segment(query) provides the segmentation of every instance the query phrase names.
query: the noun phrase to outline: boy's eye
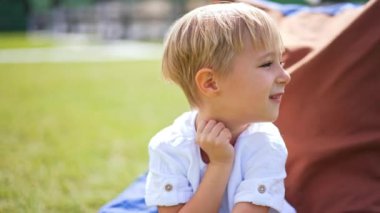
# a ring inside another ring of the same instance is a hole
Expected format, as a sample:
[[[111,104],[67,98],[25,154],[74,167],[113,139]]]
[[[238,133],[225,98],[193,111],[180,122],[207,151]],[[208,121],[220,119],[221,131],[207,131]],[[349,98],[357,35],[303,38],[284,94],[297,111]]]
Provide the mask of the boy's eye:
[[[264,64],[258,67],[270,67],[272,64],[272,62],[268,62]]]

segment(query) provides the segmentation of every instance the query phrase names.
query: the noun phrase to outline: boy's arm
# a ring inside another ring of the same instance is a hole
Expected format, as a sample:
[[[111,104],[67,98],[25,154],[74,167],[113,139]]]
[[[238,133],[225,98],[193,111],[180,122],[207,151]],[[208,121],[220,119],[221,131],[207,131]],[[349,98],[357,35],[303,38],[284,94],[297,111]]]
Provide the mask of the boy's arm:
[[[183,212],[204,212],[209,213],[214,212],[218,212],[219,210],[228,181],[233,164],[234,154],[234,149],[230,143],[231,137],[231,133],[222,123],[218,123],[212,120],[206,122],[201,121],[197,133],[197,142],[200,146],[208,155],[210,162],[199,186],[192,198],[185,204],[168,207],[159,206],[158,209],[160,213]]]
[[[211,162],[208,167],[200,185],[198,189],[192,198],[185,204],[168,207],[159,207],[158,209],[160,213],[185,212],[195,212],[199,213],[203,212],[208,213],[214,212],[218,212],[228,180],[230,173],[232,165],[225,164],[221,164],[213,165]]]
[[[269,207],[263,206],[259,206],[251,203],[245,202],[240,202],[235,205],[232,212],[235,213],[248,213],[246,212],[253,213],[268,213],[269,211]],[[159,207],[158,209],[160,213],[164,213],[179,212],[184,205],[185,204],[180,204],[182,205],[178,205],[169,207]]]
[[[232,212],[235,213],[248,213],[246,212],[253,213],[267,213],[269,211],[269,207],[256,205],[251,203],[245,202],[238,202],[234,207]]]

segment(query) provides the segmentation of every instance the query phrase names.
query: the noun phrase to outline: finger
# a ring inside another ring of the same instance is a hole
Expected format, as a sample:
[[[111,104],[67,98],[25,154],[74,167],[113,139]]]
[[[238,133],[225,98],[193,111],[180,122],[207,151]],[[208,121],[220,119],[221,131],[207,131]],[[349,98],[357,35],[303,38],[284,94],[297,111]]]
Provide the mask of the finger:
[[[214,138],[218,137],[218,136],[223,129],[225,128],[223,123],[221,122],[217,122],[219,123],[216,123],[210,132],[209,135],[210,138]]]
[[[211,120],[207,121],[206,125],[201,132],[203,134],[209,134],[216,123],[214,120]]]
[[[206,125],[206,121],[204,120],[199,120],[198,125],[196,129],[196,132],[200,133],[201,132],[202,132]]]
[[[232,137],[232,135],[228,128],[225,128],[221,130],[220,133],[217,138],[219,142],[220,141],[223,142],[228,142],[229,144]]]

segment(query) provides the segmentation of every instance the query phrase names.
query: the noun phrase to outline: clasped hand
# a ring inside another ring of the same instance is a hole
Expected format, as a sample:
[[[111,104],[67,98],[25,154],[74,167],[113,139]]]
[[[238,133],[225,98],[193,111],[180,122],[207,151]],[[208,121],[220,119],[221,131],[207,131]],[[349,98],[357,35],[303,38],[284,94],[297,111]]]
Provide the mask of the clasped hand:
[[[200,121],[197,129],[197,133],[196,140],[199,146],[205,151],[208,156],[210,163],[214,164],[215,163],[229,163],[233,162],[234,156],[234,149],[230,142],[232,137],[230,130],[227,128],[225,126],[222,122],[218,122],[214,120],[210,120],[208,121]]]

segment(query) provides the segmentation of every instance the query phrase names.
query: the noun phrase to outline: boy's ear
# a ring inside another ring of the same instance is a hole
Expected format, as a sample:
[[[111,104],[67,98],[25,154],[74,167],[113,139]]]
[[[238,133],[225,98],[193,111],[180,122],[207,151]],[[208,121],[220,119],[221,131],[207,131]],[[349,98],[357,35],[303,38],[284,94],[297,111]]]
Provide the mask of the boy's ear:
[[[199,70],[198,71],[195,77],[196,84],[199,90],[203,95],[208,96],[216,94],[219,90],[215,73],[212,69],[207,68],[203,68]]]

